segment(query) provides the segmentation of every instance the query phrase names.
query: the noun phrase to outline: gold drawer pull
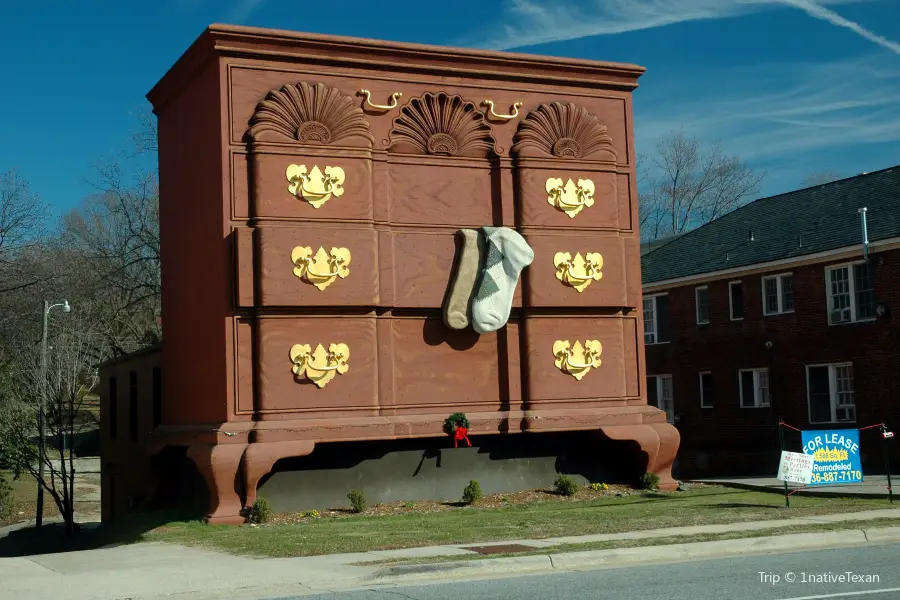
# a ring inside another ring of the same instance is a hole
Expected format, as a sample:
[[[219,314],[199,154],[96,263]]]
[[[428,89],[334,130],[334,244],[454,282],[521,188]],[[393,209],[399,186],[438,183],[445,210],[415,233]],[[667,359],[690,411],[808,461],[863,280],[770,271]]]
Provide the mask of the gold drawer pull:
[[[601,364],[602,344],[596,340],[586,340],[583,346],[577,339],[573,345],[567,340],[556,340],[553,346],[553,352],[555,359],[555,366],[564,373],[569,374],[579,381],[593,368],[599,368]]]
[[[345,374],[349,369],[348,361],[349,357],[349,348],[346,344],[338,343],[331,343],[326,351],[322,344],[318,344],[315,350],[311,352],[309,344],[296,344],[292,346],[289,353],[292,364],[292,371],[298,379],[305,377],[313,382],[318,388],[322,388],[326,385],[338,374]]]
[[[323,171],[315,164],[310,171],[305,165],[290,164],[286,170],[286,177],[290,184],[287,189],[293,196],[304,199],[314,208],[319,208],[333,196],[338,197],[342,196],[344,191],[342,186],[345,180],[345,174],[342,168],[335,166],[326,166]]]
[[[350,274],[349,265],[351,261],[351,255],[347,248],[332,247],[330,253],[321,246],[314,255],[311,247],[296,246],[291,253],[291,260],[295,267],[293,271],[295,276],[323,291],[338,277],[345,278]]]
[[[591,207],[594,203],[594,196],[595,187],[593,182],[589,179],[579,179],[576,185],[571,178],[564,184],[562,178],[548,178],[546,182],[546,190],[548,194],[548,203],[567,214],[572,219],[586,207]]]
[[[391,96],[390,104],[384,105],[375,104],[371,102],[371,92],[368,90],[362,89],[357,92],[357,95],[361,95],[365,97],[365,103],[369,108],[386,111],[394,109],[398,106],[398,99],[404,95],[400,92],[394,92]]]
[[[494,102],[491,100],[483,100],[482,105],[489,107],[489,115],[495,119],[504,120],[510,120],[519,116],[519,109],[523,106],[523,102],[515,102],[512,106],[512,113],[507,115],[496,113],[494,109]]]
[[[580,293],[593,281],[599,281],[602,277],[603,257],[598,253],[587,253],[583,256],[577,252],[574,258],[567,252],[557,252],[554,257],[553,262],[556,269],[556,278],[565,284],[572,287]]]

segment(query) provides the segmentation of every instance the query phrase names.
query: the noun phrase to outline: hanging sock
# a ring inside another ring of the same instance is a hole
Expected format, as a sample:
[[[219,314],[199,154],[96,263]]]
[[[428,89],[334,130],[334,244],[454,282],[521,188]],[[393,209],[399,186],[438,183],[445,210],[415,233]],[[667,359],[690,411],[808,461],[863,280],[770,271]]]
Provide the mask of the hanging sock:
[[[446,326],[452,329],[459,330],[466,328],[469,323],[469,308],[479,272],[482,251],[484,244],[479,235],[478,231],[471,229],[462,229],[456,233],[463,241],[455,274],[451,282],[449,292],[444,302],[443,319]]]
[[[496,331],[505,325],[510,315],[513,296],[521,271],[532,263],[534,256],[533,251],[522,236],[512,229],[503,227],[483,227],[482,231],[486,242],[486,257],[480,284],[472,309],[472,326],[480,334]]]

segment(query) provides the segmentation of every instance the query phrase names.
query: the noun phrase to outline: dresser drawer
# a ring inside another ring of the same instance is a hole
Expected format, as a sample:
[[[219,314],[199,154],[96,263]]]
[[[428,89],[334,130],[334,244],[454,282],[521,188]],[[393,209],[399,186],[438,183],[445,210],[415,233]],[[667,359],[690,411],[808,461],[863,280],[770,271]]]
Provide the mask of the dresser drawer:
[[[378,242],[375,229],[363,226],[327,227],[310,225],[306,226],[242,228],[237,231],[238,242],[237,259],[238,301],[240,306],[377,306],[379,302]]]
[[[457,229],[400,230],[376,229],[362,225],[337,227],[324,227],[320,225],[242,227],[235,230],[236,289],[237,305],[243,307],[352,306],[441,309],[448,289],[458,248]],[[338,275],[327,278],[318,275],[330,275],[337,270],[332,258],[345,257],[349,252],[350,262]],[[311,255],[314,259],[311,272],[303,263],[298,268],[293,259]],[[513,307],[522,307],[522,287],[520,283],[513,294]]]
[[[456,235],[457,229],[411,230],[406,228],[380,232],[382,239],[380,246],[383,272],[381,295],[383,304],[401,308],[441,308],[450,283],[459,241]],[[522,289],[521,284],[516,287],[512,301],[512,307],[522,307]]]
[[[313,220],[372,221],[374,212],[373,203],[373,168],[370,153],[359,151],[330,152],[310,149],[302,154],[286,154],[271,152],[254,152],[249,155],[253,216],[263,219],[298,219]]]
[[[557,404],[615,400],[622,401],[640,396],[638,342],[638,319],[634,317],[591,317],[527,316],[524,320],[524,347],[528,368],[525,373],[526,389],[526,400],[532,408],[542,402]],[[581,350],[585,348],[597,348],[593,342],[600,342],[599,365]],[[592,365],[588,370],[580,367],[588,364]],[[567,360],[564,352],[567,347],[569,351]]]
[[[354,410],[372,413],[378,406],[378,380],[376,320],[373,316],[349,317],[319,317],[261,318],[258,323],[258,411],[262,413],[293,412],[312,412]],[[346,353],[344,361],[328,355],[329,350]],[[309,358],[301,359],[302,352],[309,352]]]
[[[503,331],[480,336],[471,330],[456,331],[446,328],[439,317],[322,316],[318,317],[266,317],[258,320],[258,411],[262,413],[303,413],[334,414],[338,412],[361,415],[446,412],[508,410],[511,402],[521,403],[519,380],[519,326],[513,321]],[[347,355],[343,364],[338,353]]]
[[[640,281],[634,281],[635,265],[629,262],[639,252],[627,252],[628,247],[637,245],[637,239],[612,234],[578,235],[527,231],[524,236],[534,251],[535,259],[526,271],[523,284],[525,305],[535,307],[604,307],[619,308],[636,307],[640,296]]]
[[[627,192],[628,176],[618,174],[612,170],[602,170],[560,161],[555,166],[519,165],[514,171],[514,180],[519,196],[520,224],[524,227],[607,229],[630,229],[631,223],[626,193],[620,193],[619,186],[626,186],[621,192]],[[620,197],[624,198],[626,202],[620,202]]]
[[[505,330],[480,336],[470,328],[458,331],[447,328],[439,317],[395,317],[378,321],[383,332],[379,343],[381,370],[384,379],[391,382],[392,389],[390,393],[385,389],[382,398],[383,409],[392,408],[401,413],[458,412],[479,412],[499,410],[504,406],[508,407],[511,399],[518,402],[520,398],[519,385],[511,385],[510,378],[519,380],[518,327],[514,322]]]
[[[501,203],[499,193],[495,193],[491,165],[485,160],[470,160],[447,157],[391,157],[388,178],[390,205],[390,222],[399,224],[450,225],[474,227],[493,224],[495,206]]]

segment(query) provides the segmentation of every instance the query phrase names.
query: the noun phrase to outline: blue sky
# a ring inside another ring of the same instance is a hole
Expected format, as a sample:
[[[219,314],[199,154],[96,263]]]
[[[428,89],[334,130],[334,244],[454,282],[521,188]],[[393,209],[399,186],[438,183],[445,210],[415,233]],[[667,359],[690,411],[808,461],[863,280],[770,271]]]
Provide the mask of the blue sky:
[[[5,2],[0,11],[0,52],[4,76],[0,107],[0,170],[16,167],[58,214],[75,206],[91,189],[87,181],[94,163],[111,158],[126,146],[137,114],[147,106],[144,95],[209,23],[218,22],[405,41],[495,49],[636,63],[648,68],[635,95],[638,152],[650,152],[658,138],[677,128],[708,142],[721,139],[726,151],[767,172],[761,195],[770,195],[801,186],[803,178],[814,171],[833,170],[847,176],[900,164],[900,0],[464,0],[435,4],[412,0],[333,0],[329,2],[286,0],[94,0],[88,2],[41,0],[33,2]]]

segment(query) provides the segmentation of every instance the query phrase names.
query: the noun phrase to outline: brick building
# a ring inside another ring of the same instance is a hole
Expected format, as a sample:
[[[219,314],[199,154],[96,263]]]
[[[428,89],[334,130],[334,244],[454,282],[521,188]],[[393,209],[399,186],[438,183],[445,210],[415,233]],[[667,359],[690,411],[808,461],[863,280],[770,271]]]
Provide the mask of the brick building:
[[[683,437],[676,468],[682,477],[775,473],[779,452],[778,417],[799,428],[829,429],[854,428],[884,421],[888,426],[900,427],[900,325],[890,313],[900,309],[900,166],[755,201],[715,221],[646,251],[642,257],[643,302],[649,401],[666,410]],[[883,471],[883,445],[876,432],[861,433],[864,470]],[[788,434],[788,448],[799,449],[799,434]],[[860,210],[866,207],[867,255]],[[891,444],[893,463],[898,464],[897,444]]]

